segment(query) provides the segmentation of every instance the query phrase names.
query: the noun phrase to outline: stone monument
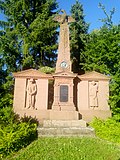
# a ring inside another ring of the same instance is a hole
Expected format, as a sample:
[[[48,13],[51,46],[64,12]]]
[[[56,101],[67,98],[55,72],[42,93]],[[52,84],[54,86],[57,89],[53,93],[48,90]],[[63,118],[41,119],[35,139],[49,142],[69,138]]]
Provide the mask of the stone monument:
[[[60,22],[60,36],[58,50],[58,56],[56,65],[56,69],[54,74],[44,74],[37,70],[31,69],[19,72],[13,74],[15,78],[14,98],[14,102],[13,106],[15,112],[21,116],[31,116],[36,118],[41,121],[50,120],[49,122],[44,122],[45,126],[57,126],[61,124],[63,125],[74,126],[72,127],[79,126],[80,122],[84,127],[87,123],[85,121],[89,122],[95,117],[103,118],[104,119],[111,116],[110,108],[108,104],[109,96],[109,82],[110,78],[107,76],[94,71],[83,74],[82,75],[74,74],[71,69],[70,52],[69,29],[69,25],[67,24],[74,22],[74,20],[70,15],[69,17],[63,9],[62,14],[55,16],[54,20]],[[49,92],[49,81],[54,81],[54,98],[52,106],[48,107],[49,102],[47,101],[50,99]],[[53,122],[57,120],[59,120],[59,123]],[[80,121],[80,119],[85,120],[84,122]]]
[[[54,19],[60,23],[60,37],[58,51],[58,57],[56,65],[56,70],[54,75],[53,73],[54,81],[54,100],[52,108],[54,110],[63,111],[74,111],[76,110],[73,102],[73,80],[76,76],[76,74],[73,74],[71,71],[70,51],[69,33],[69,28],[68,23],[73,22],[74,22],[74,19],[71,17],[66,15],[66,12],[63,10],[62,9],[63,14],[61,15],[56,16]]]

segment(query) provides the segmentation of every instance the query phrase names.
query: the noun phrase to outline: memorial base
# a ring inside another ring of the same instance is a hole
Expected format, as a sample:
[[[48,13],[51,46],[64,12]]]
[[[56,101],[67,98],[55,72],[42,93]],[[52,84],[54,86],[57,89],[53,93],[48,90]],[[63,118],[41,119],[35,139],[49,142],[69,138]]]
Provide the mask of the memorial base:
[[[79,120],[80,118],[80,114],[76,111],[63,111],[47,110],[39,110],[27,109],[29,110],[25,109],[21,109],[23,110],[18,110],[14,112],[17,114],[19,114],[20,117],[30,117],[34,118],[40,122],[40,123],[44,120]]]
[[[79,111],[82,116],[82,119],[89,123],[89,122],[93,120],[93,118],[95,118],[96,117],[104,120],[112,116],[110,115],[112,114],[110,110],[105,110],[107,111],[103,110],[81,110]]]
[[[51,110],[50,113],[49,117],[50,115],[49,119],[50,117],[50,120],[78,120],[79,118],[79,113],[76,111],[59,111]]]
[[[76,111],[76,109],[73,103],[54,103],[52,107],[52,110],[57,111]]]

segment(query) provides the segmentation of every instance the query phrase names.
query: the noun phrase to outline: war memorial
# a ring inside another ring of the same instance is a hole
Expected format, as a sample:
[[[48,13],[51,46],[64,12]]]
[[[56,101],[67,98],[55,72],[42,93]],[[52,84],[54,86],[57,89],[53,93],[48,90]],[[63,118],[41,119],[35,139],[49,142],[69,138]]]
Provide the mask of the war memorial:
[[[86,123],[90,121],[95,117],[98,117],[104,119],[111,116],[110,108],[108,104],[109,96],[109,82],[110,78],[107,76],[94,71],[85,73],[80,75],[72,72],[70,56],[70,52],[69,29],[69,23],[74,22],[74,19],[70,16],[65,15],[67,14],[63,10],[63,14],[58,15],[53,19],[60,23],[60,31],[59,35],[60,37],[58,49],[58,56],[56,64],[56,69],[54,74],[46,74],[34,69],[30,69],[19,72],[13,74],[15,79],[14,100],[14,111],[21,116],[30,116],[37,119],[41,122],[46,126],[50,126],[54,125],[58,127],[59,126],[65,126],[86,127]]]

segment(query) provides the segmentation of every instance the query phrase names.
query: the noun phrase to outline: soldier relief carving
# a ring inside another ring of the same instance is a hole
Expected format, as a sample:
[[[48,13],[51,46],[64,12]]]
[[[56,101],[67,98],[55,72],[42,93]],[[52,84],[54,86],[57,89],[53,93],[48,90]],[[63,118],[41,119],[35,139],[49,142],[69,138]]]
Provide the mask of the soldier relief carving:
[[[35,108],[36,97],[37,91],[37,87],[35,79],[30,78],[32,79],[28,80],[27,87],[26,86],[27,96],[27,103],[26,107],[27,109],[31,108],[32,109],[36,109],[37,110],[36,106]]]
[[[93,109],[96,107],[98,107],[98,82],[92,81],[93,82],[89,82],[89,106]]]

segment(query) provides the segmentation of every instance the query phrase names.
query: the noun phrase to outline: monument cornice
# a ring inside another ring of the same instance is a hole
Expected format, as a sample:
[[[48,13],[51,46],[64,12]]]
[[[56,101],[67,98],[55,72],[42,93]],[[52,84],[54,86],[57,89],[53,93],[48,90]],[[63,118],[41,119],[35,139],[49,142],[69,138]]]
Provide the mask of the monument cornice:
[[[107,81],[111,79],[110,76],[107,76],[102,74],[95,71],[91,71],[93,72],[88,72],[82,75],[78,75],[77,77],[81,80],[100,80]]]
[[[54,77],[59,77],[63,78],[61,77],[66,78],[66,77],[69,78],[73,78],[77,77],[77,74],[76,74],[72,72],[71,72],[61,71],[63,72],[58,72],[51,75]]]
[[[18,72],[14,72],[13,75],[15,78],[32,78],[41,79],[39,78],[46,79],[53,79],[53,76],[50,74],[46,74],[34,69],[27,69],[29,70],[25,70]]]

